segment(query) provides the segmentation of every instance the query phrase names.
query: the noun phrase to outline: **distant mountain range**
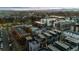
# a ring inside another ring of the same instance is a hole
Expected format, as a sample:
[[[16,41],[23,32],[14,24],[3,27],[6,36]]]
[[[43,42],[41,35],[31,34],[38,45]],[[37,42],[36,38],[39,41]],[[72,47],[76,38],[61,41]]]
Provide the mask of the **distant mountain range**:
[[[15,13],[18,11],[28,11],[26,12],[31,11],[35,11],[36,13],[36,11],[40,13],[40,12],[45,13],[43,12],[53,13],[51,12],[55,13],[60,12],[61,14],[61,12],[65,13],[66,12],[71,13],[75,13],[79,14],[79,8],[66,8],[62,7],[64,8],[60,7],[0,7],[0,16],[8,16],[9,14],[13,14],[15,12]],[[15,11],[14,12],[13,12],[11,11]]]
[[[0,11],[35,11],[33,10],[38,11],[40,10],[43,11],[41,10],[45,11],[43,10],[48,11],[48,10],[55,11],[79,11],[79,8],[67,8],[57,7],[59,8],[55,7],[0,7]]]

